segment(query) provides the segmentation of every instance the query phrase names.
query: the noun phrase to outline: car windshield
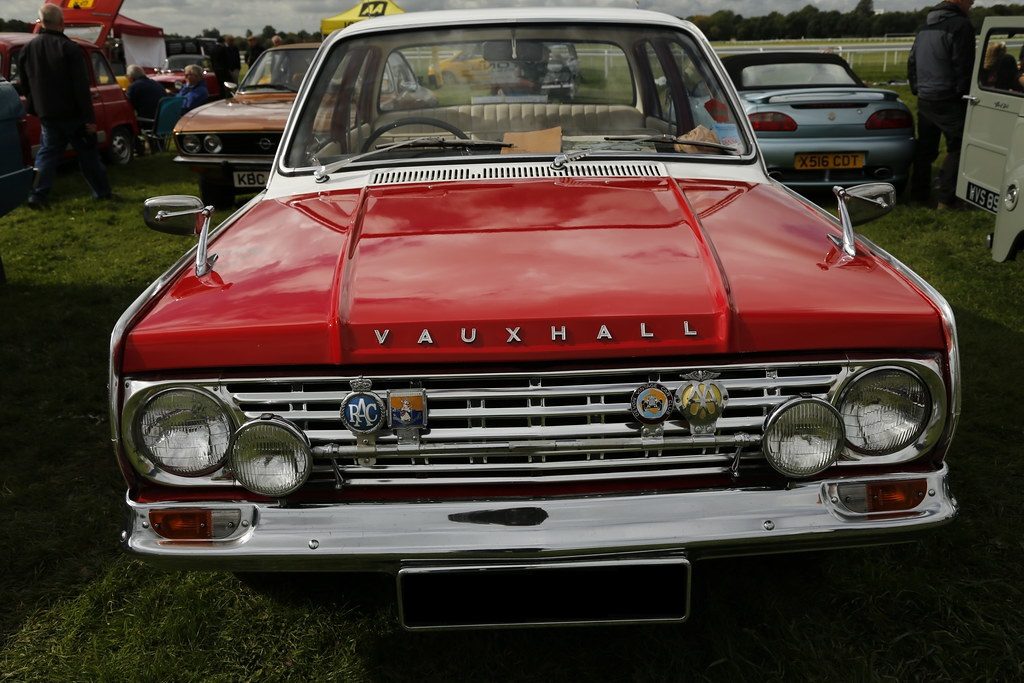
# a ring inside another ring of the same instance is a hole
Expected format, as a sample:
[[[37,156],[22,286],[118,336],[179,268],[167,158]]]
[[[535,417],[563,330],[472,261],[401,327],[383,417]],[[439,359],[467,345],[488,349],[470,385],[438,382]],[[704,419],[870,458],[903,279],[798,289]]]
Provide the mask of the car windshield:
[[[296,92],[316,52],[315,48],[288,48],[290,49],[270,50],[264,52],[248,72],[238,88],[238,92],[276,91]]]
[[[206,69],[210,69],[210,61],[205,55],[195,54],[182,54],[168,57],[165,63],[165,68],[169,70],[184,70],[185,67],[191,64],[196,64]]]
[[[285,158],[288,166],[298,169],[322,168],[377,150],[365,157],[366,163],[474,155],[567,155],[650,154],[734,158],[752,150],[724,88],[699,46],[687,33],[669,28],[613,25],[524,25],[520,24],[366,34],[336,43],[322,64],[301,109]],[[438,144],[391,145],[425,136],[499,142],[508,145]],[[688,145],[675,136],[711,144]]]

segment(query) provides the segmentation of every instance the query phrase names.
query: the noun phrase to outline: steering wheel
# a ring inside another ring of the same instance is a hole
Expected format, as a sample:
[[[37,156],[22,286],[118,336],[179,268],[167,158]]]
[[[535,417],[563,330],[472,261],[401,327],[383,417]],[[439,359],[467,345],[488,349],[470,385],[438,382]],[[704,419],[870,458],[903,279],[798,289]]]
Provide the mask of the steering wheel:
[[[439,119],[428,117],[404,117],[374,129],[363,144],[360,153],[365,153],[370,151],[372,144],[380,137],[386,133],[396,128],[409,125],[426,125],[442,129],[452,134],[461,139],[469,139],[469,135],[454,125]]]

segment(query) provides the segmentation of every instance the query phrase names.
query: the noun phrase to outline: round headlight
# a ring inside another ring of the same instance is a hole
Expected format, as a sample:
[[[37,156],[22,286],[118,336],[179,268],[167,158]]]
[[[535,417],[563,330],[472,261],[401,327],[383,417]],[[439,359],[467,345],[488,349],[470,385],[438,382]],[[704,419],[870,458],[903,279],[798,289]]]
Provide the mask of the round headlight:
[[[836,461],[844,441],[843,424],[839,414],[832,405],[823,400],[815,398],[796,398],[782,405],[768,417],[762,442],[762,449],[769,463],[782,474],[793,477],[808,477],[821,472]]]
[[[899,368],[880,368],[861,375],[845,391],[840,402],[840,411],[844,421],[847,443],[854,452],[875,456],[891,454],[908,446],[920,435],[925,426],[931,410],[931,396],[923,381],[915,374]]]
[[[135,419],[135,436],[137,445],[157,467],[170,473],[185,476],[200,476],[218,469],[223,463],[227,453],[232,431],[232,421],[218,400],[205,392],[189,388],[176,388],[157,393],[146,402]]]
[[[202,149],[202,144],[199,137],[195,135],[185,135],[180,137],[180,140],[182,151],[191,154],[198,154]]]
[[[223,150],[221,139],[216,135],[210,134],[212,135],[206,135],[203,139],[203,146],[206,151],[212,154],[217,154]]]
[[[301,487],[308,477],[312,468],[312,455],[306,436],[291,423],[271,415],[246,423],[235,434],[229,457],[229,465],[239,483],[250,491],[269,496],[284,496]]]

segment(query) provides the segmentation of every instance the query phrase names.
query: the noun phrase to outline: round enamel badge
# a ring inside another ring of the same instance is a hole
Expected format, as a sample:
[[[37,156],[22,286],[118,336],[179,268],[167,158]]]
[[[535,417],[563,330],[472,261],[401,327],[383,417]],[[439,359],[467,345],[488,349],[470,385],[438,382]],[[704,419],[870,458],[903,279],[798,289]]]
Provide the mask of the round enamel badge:
[[[349,394],[344,398],[341,407],[341,419],[344,425],[352,432],[366,434],[378,431],[384,425],[387,415],[383,400],[374,393],[358,391]]]
[[[651,383],[640,386],[633,392],[630,402],[630,412],[637,421],[649,425],[661,423],[665,420],[672,405],[672,396],[671,391],[661,384]]]

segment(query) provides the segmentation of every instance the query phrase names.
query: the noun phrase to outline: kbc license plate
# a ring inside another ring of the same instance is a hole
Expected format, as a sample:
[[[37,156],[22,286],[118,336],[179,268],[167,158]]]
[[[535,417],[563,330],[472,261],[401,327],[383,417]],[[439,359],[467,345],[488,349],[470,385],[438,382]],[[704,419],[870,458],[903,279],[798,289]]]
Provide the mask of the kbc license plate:
[[[267,174],[265,171],[234,171],[234,186],[240,188],[261,188],[266,186]]]
[[[842,153],[796,153],[794,159],[794,166],[796,170],[854,169],[863,167],[865,163],[865,153],[844,152]]]

